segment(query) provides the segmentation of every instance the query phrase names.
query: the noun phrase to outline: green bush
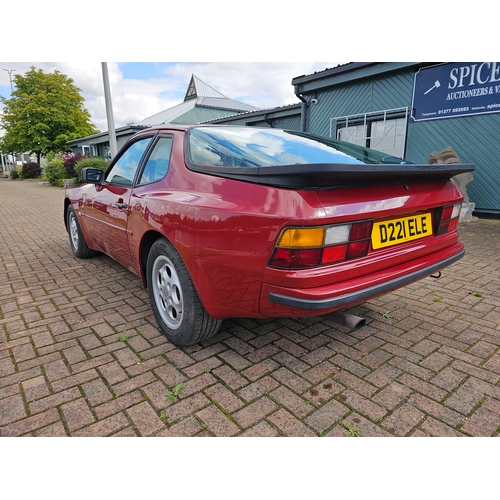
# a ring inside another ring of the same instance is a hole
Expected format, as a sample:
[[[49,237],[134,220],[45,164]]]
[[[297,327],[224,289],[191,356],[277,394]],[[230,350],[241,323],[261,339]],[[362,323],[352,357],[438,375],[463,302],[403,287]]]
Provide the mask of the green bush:
[[[10,171],[9,176],[11,179],[18,179],[20,176],[17,170],[18,169],[12,169],[14,170]]]
[[[46,179],[51,185],[58,186],[62,186],[62,181],[66,176],[66,171],[64,167],[64,162],[62,158],[55,158],[47,164],[44,170],[44,175]]]
[[[78,176],[78,180],[81,182],[81,173],[82,169],[86,167],[99,169],[105,171],[109,163],[105,160],[101,158],[96,158],[84,157],[75,164],[74,168]]]

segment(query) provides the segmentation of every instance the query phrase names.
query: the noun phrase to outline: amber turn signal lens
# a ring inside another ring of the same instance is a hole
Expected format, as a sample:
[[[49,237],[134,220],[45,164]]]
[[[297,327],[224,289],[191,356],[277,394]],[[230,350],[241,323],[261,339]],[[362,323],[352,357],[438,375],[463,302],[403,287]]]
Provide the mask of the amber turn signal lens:
[[[309,248],[314,247],[320,247],[323,245],[324,241],[325,228],[321,227],[322,228],[290,228],[285,230],[282,234],[278,242],[277,246],[283,248],[283,247],[290,248],[300,248],[305,247]]]

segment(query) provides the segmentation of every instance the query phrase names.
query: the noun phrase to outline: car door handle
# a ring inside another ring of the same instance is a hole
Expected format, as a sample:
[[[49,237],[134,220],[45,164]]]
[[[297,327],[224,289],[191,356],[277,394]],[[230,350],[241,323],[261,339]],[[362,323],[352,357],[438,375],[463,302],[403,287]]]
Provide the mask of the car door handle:
[[[114,203],[113,204],[113,205],[120,209],[125,209],[127,208],[127,204],[126,203],[116,202]]]

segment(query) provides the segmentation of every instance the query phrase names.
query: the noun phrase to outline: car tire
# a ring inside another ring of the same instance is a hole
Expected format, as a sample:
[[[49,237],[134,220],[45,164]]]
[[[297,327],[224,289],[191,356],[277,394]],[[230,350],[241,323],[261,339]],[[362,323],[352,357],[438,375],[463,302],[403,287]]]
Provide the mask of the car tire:
[[[67,211],[67,229],[69,237],[71,249],[75,257],[83,259],[90,258],[96,256],[99,252],[96,251],[89,248],[84,237],[74,209],[72,205],[69,205]]]
[[[179,346],[186,346],[196,344],[213,336],[218,331],[222,321],[213,318],[207,313],[200,300],[188,271],[180,256],[173,246],[167,239],[161,238],[152,245],[147,261],[147,274],[148,290],[152,309],[162,332],[172,344]]]

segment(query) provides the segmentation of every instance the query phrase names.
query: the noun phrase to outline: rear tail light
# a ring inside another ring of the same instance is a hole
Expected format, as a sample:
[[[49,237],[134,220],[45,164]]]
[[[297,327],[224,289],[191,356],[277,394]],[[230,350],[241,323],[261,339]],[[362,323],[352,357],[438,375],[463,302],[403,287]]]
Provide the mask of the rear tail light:
[[[273,267],[292,269],[308,268],[337,263],[367,256],[370,245],[370,238],[373,221],[362,221],[357,223],[342,224],[313,228],[288,228],[283,231],[272,253],[269,265]]]
[[[440,236],[453,231],[457,228],[461,211],[462,206],[459,202],[459,204],[451,205],[443,207],[438,227],[436,231],[436,236]]]

